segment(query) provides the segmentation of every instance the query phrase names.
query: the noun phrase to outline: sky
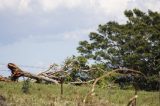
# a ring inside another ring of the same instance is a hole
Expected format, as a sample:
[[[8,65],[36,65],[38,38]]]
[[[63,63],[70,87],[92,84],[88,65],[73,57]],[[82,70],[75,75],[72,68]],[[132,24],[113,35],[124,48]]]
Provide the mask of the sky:
[[[146,12],[149,9],[156,11],[160,11],[160,0],[0,0],[0,70],[7,70],[6,64],[11,62],[23,66],[29,66],[42,67],[46,68],[53,63],[62,64],[67,57],[74,55],[79,55],[76,49],[78,46],[78,42],[82,40],[87,40],[90,32],[97,30],[99,24],[104,24],[110,21],[116,21],[122,23],[126,21],[126,19],[123,14],[124,10],[129,9],[137,8]],[[37,73],[44,69],[37,69],[22,67],[34,73]]]

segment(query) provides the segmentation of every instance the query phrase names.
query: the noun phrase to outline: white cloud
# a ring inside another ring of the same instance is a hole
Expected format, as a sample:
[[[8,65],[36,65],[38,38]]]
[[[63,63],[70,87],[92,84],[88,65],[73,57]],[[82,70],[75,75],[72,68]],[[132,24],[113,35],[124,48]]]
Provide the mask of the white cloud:
[[[160,4],[160,0],[131,0],[128,4],[127,8],[130,9],[137,8],[141,10],[146,11],[149,9],[155,11],[160,11],[160,7],[159,9]]]
[[[8,9],[13,10],[13,9],[17,11],[25,12],[29,10],[33,10],[34,12],[38,12],[42,10],[45,12],[47,12],[55,10],[58,8],[72,8],[77,6],[82,3],[83,0],[66,0],[68,1],[64,0],[32,0],[34,1],[30,0],[0,0],[0,10],[4,10]]]
[[[122,10],[122,12],[125,8],[126,9],[128,2],[129,1],[131,0],[98,0],[93,2],[96,2],[94,3],[95,5],[94,9],[95,8],[97,7],[97,3],[98,4],[100,5],[98,6],[101,11],[103,10],[105,12],[110,13],[114,13]]]
[[[37,12],[37,10],[41,11],[42,10],[45,12],[53,11],[59,8],[68,8],[66,9],[78,8],[85,9],[90,8],[91,10],[100,12],[101,11],[110,13],[113,12],[120,10],[126,7],[127,3],[130,0],[86,0],[88,1],[84,0],[33,0],[35,1],[27,0],[0,0],[0,7],[1,11],[2,9],[4,10],[8,8],[12,10],[13,9],[17,9],[18,11],[22,11],[26,12],[26,11],[35,9],[36,11],[34,12]],[[36,10],[35,7],[34,7],[36,4]]]
[[[0,0],[0,9],[12,9],[16,7],[19,1],[20,0]]]
[[[148,2],[144,2],[144,5],[149,9],[156,11],[160,11],[160,6],[159,8],[160,4],[160,0],[148,0]],[[143,0],[143,1],[144,1],[145,0]]]
[[[45,11],[50,11],[54,10],[61,4],[61,0],[38,0],[37,4],[38,3],[39,3],[41,7],[39,8],[41,8]]]
[[[30,5],[31,0],[0,0],[0,11],[11,10],[12,11],[16,11],[18,13],[22,13],[22,14],[27,12],[31,10]]]
[[[39,8],[41,8],[45,11],[47,12],[50,11],[56,10],[58,8],[70,8],[70,9],[78,6],[83,3],[81,2],[85,0],[38,0],[38,3],[42,6]]]
[[[19,2],[19,6],[18,9],[20,13],[28,12],[31,11],[31,7],[30,9],[29,4],[31,1],[29,0],[22,0]]]
[[[84,4],[84,3],[88,1],[84,0],[62,0],[62,5],[64,5],[65,4],[67,8],[74,8]]]
[[[88,1],[84,0],[40,0],[37,2],[41,4],[41,5],[40,9],[41,7],[44,11],[48,12],[46,11],[51,11],[55,10],[59,8],[64,8],[69,9],[78,8],[86,10],[93,11],[98,13],[109,14],[113,13],[114,14],[116,12],[121,13],[118,11],[124,11],[122,10],[126,9],[128,1],[132,1],[130,0],[86,0]]]
[[[84,29],[72,31],[70,32],[66,32],[61,35],[63,35],[63,39],[69,41],[74,41],[79,42],[77,41],[83,40],[88,38],[88,35],[90,32],[96,30],[94,28],[90,28],[88,29]]]
[[[160,1],[158,0],[0,0],[0,10],[5,10],[7,9],[14,10],[17,12],[23,13],[23,14],[30,11],[30,12],[32,11],[36,13],[50,12],[55,11],[59,9],[79,9],[90,12],[92,11],[93,12],[100,14],[112,15],[113,16],[122,14],[122,12],[126,9],[130,8],[134,8],[136,7],[142,9],[152,9],[158,11],[160,10],[159,5],[160,5]]]

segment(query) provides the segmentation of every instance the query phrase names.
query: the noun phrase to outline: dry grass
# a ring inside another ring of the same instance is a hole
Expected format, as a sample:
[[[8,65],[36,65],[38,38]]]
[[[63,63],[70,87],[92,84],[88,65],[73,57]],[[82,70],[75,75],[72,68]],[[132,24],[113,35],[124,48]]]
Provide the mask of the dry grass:
[[[4,96],[6,99],[7,104],[10,106],[82,106],[83,104],[83,100],[86,95],[90,90],[91,89],[91,85],[85,86],[64,85],[64,93],[61,97],[60,92],[60,85],[54,85],[48,84],[50,85],[41,84],[31,83],[30,90],[29,94],[24,94],[21,90],[23,83],[12,83],[0,82],[0,95]],[[121,90],[118,88],[111,88],[113,89],[103,88],[103,89],[98,86],[94,86],[96,87],[95,91],[96,95],[87,98],[86,104],[84,105],[89,106],[126,106],[127,102],[125,101],[128,100],[133,96],[134,92],[133,90]],[[159,94],[158,92],[150,92],[140,91],[138,97],[139,95],[137,102],[138,106],[159,106],[159,102],[158,98]]]
[[[95,79],[94,84],[93,82],[92,88],[89,92],[85,97],[83,101],[83,106],[85,106],[87,98],[90,96],[90,97],[96,94],[95,93],[94,90],[95,92],[95,87],[98,81],[103,79],[104,77],[108,77],[112,74],[117,73],[125,74],[123,75],[128,74],[137,75],[137,74],[142,76],[145,77],[145,75],[139,71],[134,70],[130,69],[117,69],[107,72],[106,70],[106,73],[100,77]],[[135,87],[135,92],[137,92],[136,88]],[[137,98],[137,95],[133,95],[136,96]],[[135,97],[134,101],[136,99]]]

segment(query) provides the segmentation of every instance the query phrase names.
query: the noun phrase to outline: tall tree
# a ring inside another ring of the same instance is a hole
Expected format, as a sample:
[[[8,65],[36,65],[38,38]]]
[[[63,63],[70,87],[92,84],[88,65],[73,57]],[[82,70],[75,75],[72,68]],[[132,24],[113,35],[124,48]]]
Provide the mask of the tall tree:
[[[98,62],[106,64],[107,67],[112,68],[117,68],[121,67],[130,68],[141,71],[148,76],[157,75],[159,70],[160,70],[160,13],[156,12],[154,12],[150,10],[146,13],[138,9],[134,9],[132,10],[126,10],[124,13],[127,18],[127,20],[125,24],[120,24],[117,22],[111,21],[103,25],[99,25],[98,27],[98,31],[94,32],[91,32],[89,35],[90,40],[88,41],[81,41],[79,42],[79,46],[77,49],[81,55],[89,59],[92,59]]]

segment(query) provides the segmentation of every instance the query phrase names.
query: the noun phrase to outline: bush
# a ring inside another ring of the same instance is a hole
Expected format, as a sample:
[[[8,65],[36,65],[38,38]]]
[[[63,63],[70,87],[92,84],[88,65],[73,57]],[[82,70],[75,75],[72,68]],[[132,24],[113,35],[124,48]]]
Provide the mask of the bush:
[[[22,88],[22,92],[26,94],[29,93],[30,84],[30,80],[28,79],[26,80],[24,80]]]

